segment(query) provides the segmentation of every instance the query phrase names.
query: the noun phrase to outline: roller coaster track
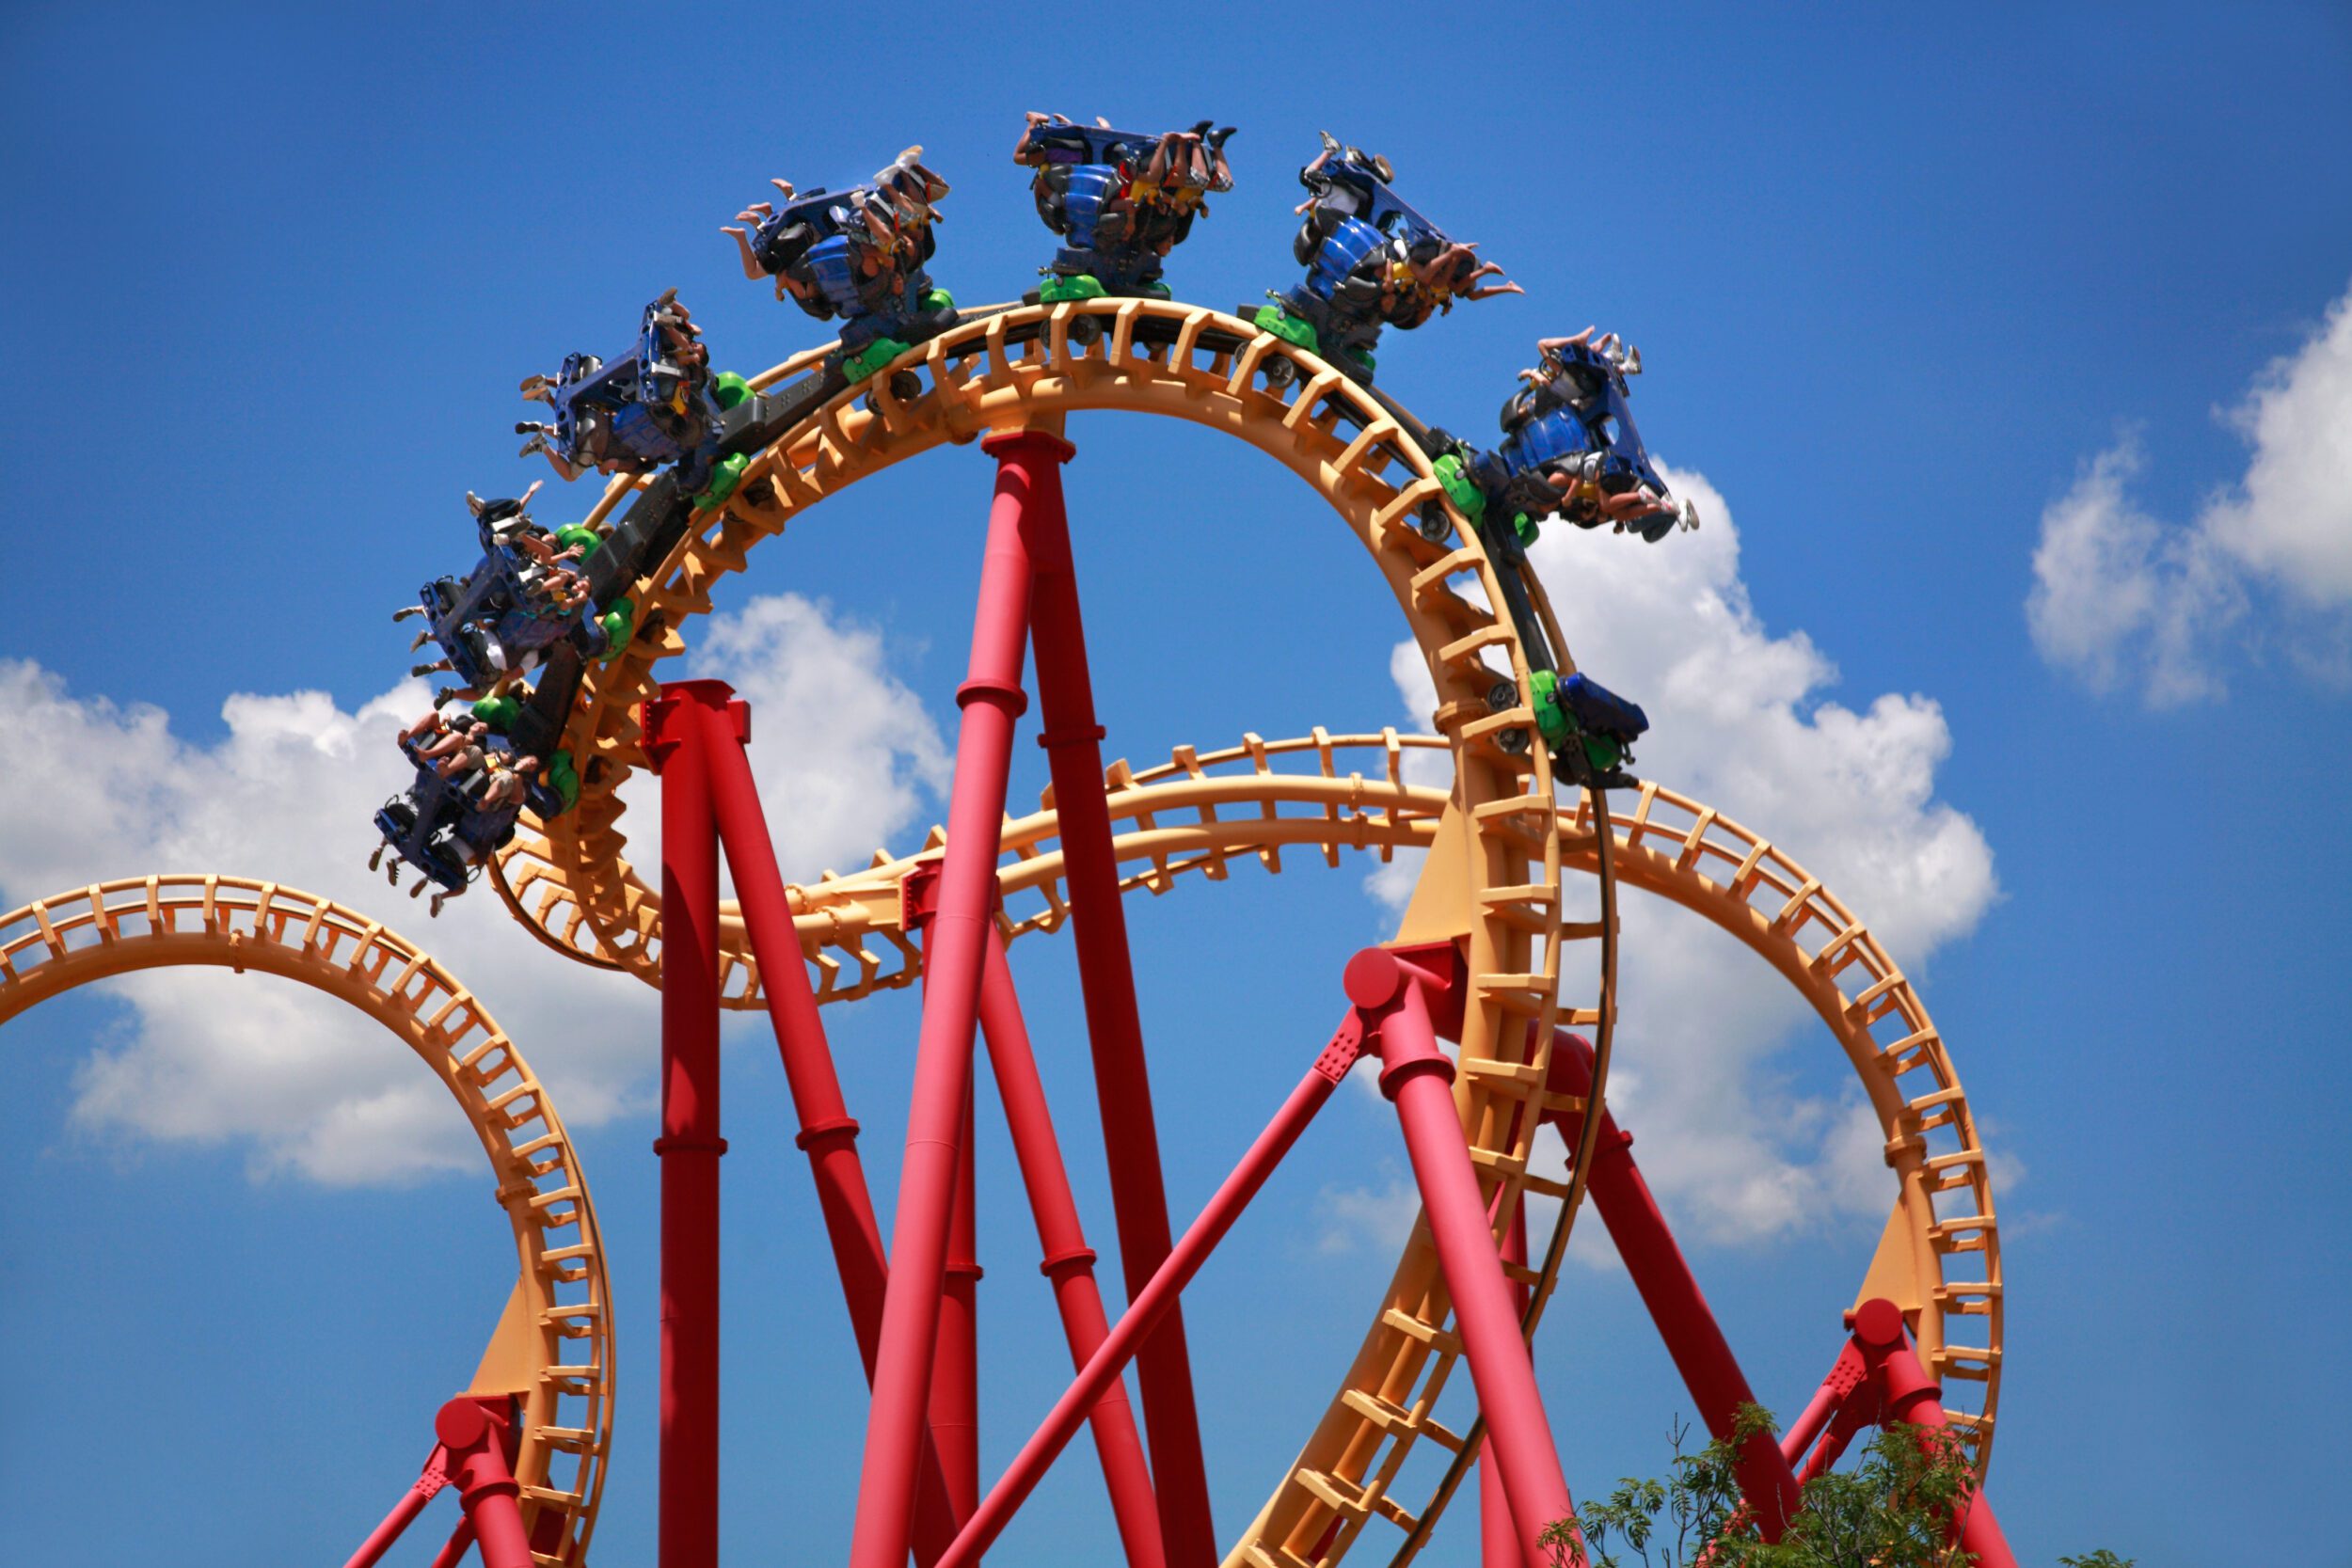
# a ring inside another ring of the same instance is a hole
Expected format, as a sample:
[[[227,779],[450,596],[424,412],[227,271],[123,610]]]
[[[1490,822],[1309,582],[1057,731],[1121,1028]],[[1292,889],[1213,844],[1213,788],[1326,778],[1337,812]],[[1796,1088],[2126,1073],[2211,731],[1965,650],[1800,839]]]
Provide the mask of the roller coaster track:
[[[1532,1292],[1531,1333],[1554,1285],[1589,1171],[1613,1033],[1617,875],[1697,910],[1759,951],[1813,1002],[1853,1060],[1879,1112],[1902,1196],[1869,1281],[1917,1309],[1921,1352],[1942,1374],[1981,1386],[1981,1407],[1958,1417],[1983,1459],[1997,1386],[2000,1301],[1996,1243],[1980,1148],[1939,1037],[1876,941],[1813,879],[1718,815],[1652,787],[1598,832],[1592,796],[1557,806],[1545,747],[1509,745],[1533,730],[1528,658],[1492,561],[1442,495],[1408,417],[1308,354],[1233,317],[1184,304],[1108,299],[977,312],[865,384],[812,398],[821,350],[755,377],[761,404],[780,408],[730,502],[697,515],[631,596],[658,630],[588,673],[564,739],[584,782],[576,809],[516,835],[496,867],[500,894],[542,941],[577,960],[660,980],[660,899],[628,865],[619,784],[645,761],[639,716],[689,617],[710,610],[714,585],[810,506],[898,461],[996,430],[1057,427],[1070,411],[1118,409],[1184,419],[1240,437],[1280,461],[1322,495],[1375,562],[1426,662],[1438,695],[1433,737],[1327,736],[1200,754],[1186,747],[1142,775],[1115,765],[1104,779],[1121,862],[1143,863],[1124,885],[1162,892],[1184,871],[1220,879],[1237,859],[1278,869],[1282,849],[1435,847],[1437,895],[1408,913],[1406,937],[1461,939],[1470,974],[1455,1099],[1471,1156],[1505,1213],[1528,1191],[1562,1200],[1542,1266],[1511,1271]],[[1343,1386],[1293,1466],[1225,1560],[1274,1568],[1335,1563],[1376,1519],[1404,1531],[1398,1564],[1417,1551],[1476,1448],[1476,1431],[1448,1433],[1432,1413],[1461,1351],[1426,1227],[1417,1228]],[[936,831],[922,853],[794,891],[794,912],[824,1001],[849,1001],[915,978],[921,959],[901,925],[904,874],[945,842]],[[1563,1182],[1529,1174],[1536,1109],[1563,1109],[1543,1094],[1554,1024],[1590,1028],[1597,1053],[1585,1139]],[[1054,929],[1065,913],[1050,797],[1043,811],[1006,825],[1007,934]],[[742,926],[730,908],[720,928],[723,1006],[762,1006],[760,978]],[[1456,1457],[1434,1495],[1415,1510],[1391,1496],[1406,1458],[1423,1435]],[[1415,787],[1402,760],[1424,744],[1451,762],[1451,790]],[[1562,1005],[1563,952],[1581,944],[1593,955],[1593,991]],[[1593,918],[1568,919],[1564,871],[1594,874]],[[1567,645],[1531,574],[1519,580],[1565,671]],[[1985,1316],[1985,1346],[1949,1345],[1946,1316]],[[612,485],[589,520],[604,521],[640,487],[627,479]],[[1416,524],[1429,506],[1445,507],[1452,533],[1433,543]],[[1335,753],[1371,748],[1376,769],[1340,773]],[[1981,1259],[1983,1278],[1946,1278],[1951,1259]],[[1507,677],[1518,702],[1497,712],[1488,694]]]
[[[660,900],[627,866],[618,784],[644,761],[640,705],[657,690],[655,665],[684,649],[678,627],[711,606],[711,587],[803,511],[894,462],[1000,429],[1056,428],[1069,411],[1114,408],[1187,420],[1238,436],[1282,462],[1321,495],[1371,556],[1426,660],[1438,702],[1432,721],[1447,741],[1466,843],[1458,859],[1469,990],[1459,1044],[1464,1059],[1494,1067],[1462,1073],[1457,1097],[1471,1145],[1502,1157],[1486,1170],[1509,1205],[1522,1188],[1537,1119],[1525,1107],[1545,1080],[1554,1024],[1581,1019],[1596,1035],[1595,1104],[1602,1102],[1613,1020],[1613,919],[1563,930],[1561,841],[1546,747],[1521,744],[1534,734],[1527,653],[1511,620],[1489,608],[1510,602],[1474,531],[1449,510],[1450,535],[1433,543],[1417,525],[1422,508],[1446,502],[1408,421],[1321,360],[1236,318],[1196,307],[1136,299],[978,312],[859,387],[834,391],[756,451],[730,504],[698,516],[637,592],[638,611],[662,628],[587,675],[565,741],[584,782],[576,809],[514,843],[500,863],[499,887],[526,922],[562,950],[658,978]],[[1445,1317],[1433,1256],[1408,1249],[1359,1359],[1450,1369],[1454,1351],[1395,1326]],[[1343,1443],[1324,1467],[1303,1463],[1269,1505],[1360,1519],[1379,1506],[1382,1488],[1349,1489]],[[1589,942],[1599,976],[1588,1007],[1557,1016],[1563,941]],[[739,921],[722,918],[721,949],[732,978],[724,1000],[756,1006],[758,976]],[[755,379],[760,402],[791,404],[791,375],[815,373],[813,354]],[[1573,1225],[1589,1160],[1577,1162],[1562,1221]],[[1409,1420],[1390,1435],[1398,1459],[1422,1429]],[[1497,712],[1488,696],[1506,678],[1519,700]],[[611,485],[599,514],[610,514],[632,485]],[[1565,667],[1567,648],[1553,625],[1548,639]]]
[[[527,1063],[474,996],[436,961],[383,926],[338,904],[274,883],[185,874],[104,882],[40,900],[0,917],[0,1024],[40,1003],[81,986],[140,970],[195,964],[277,974],[342,1000],[376,1021],[405,1043],[448,1088],[485,1148],[517,1249],[519,1278],[470,1393],[517,1398],[525,1415],[515,1469],[525,1523],[547,1568],[580,1561],[596,1519],[612,1424],[613,1349],[605,1259],[593,1210],[566,1132]]]

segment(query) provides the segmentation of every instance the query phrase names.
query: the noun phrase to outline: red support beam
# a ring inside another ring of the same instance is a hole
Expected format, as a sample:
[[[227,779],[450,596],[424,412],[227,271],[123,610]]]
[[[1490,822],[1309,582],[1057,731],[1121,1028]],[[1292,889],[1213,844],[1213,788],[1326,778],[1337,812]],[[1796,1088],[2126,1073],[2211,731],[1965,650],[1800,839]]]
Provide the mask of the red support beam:
[[[980,1022],[1043,1254],[1041,1269],[1052,1285],[1075,1370],[1082,1371],[1109,1332],[1094,1273],[1095,1254],[1088,1248],[1002,941],[992,932],[980,1000]],[[1109,1380],[1088,1417],[1129,1568],[1165,1568],[1165,1555],[1150,1470],[1122,1378]]]
[[[1786,1463],[1797,1465],[1833,1418],[1842,1411],[1849,1397],[1864,1379],[1865,1371],[1860,1354],[1849,1340],[1805,1408],[1781,1436],[1780,1445]],[[1800,1472],[1800,1483],[1810,1477]]]
[[[744,746],[749,736],[749,710],[738,701],[706,725],[698,737],[707,750],[716,818],[799,1126],[794,1139],[807,1158],[866,1380],[874,1380],[887,1272],[883,1244],[856,1142],[860,1125],[850,1117],[807,972],[804,955]],[[953,1537],[961,1517],[951,1505],[933,1445],[927,1440],[914,1536],[916,1562],[930,1565]]]
[[[1728,1442],[1741,1406],[1755,1402],[1753,1392],[1629,1151],[1632,1140],[1604,1109],[1588,1191],[1711,1436]],[[1741,1449],[1738,1474],[1746,1501],[1766,1541],[1777,1543],[1798,1503],[1798,1483],[1789,1463],[1770,1433],[1758,1433]],[[1581,1097],[1590,1093],[1593,1048],[1584,1038],[1564,1030],[1554,1033],[1548,1086],[1550,1093]],[[1570,1149],[1578,1148],[1582,1120],[1581,1113],[1550,1116]]]
[[[1479,1461],[1480,1491],[1481,1568],[1536,1568],[1524,1554],[1513,1525],[1493,1450],[1491,1439],[1483,1442]],[[1512,1223],[1506,1235],[1502,1258],[1508,1263],[1524,1265],[1527,1259],[1527,1236],[1524,1199],[1514,1201]],[[1513,1283],[1514,1303],[1523,1320],[1531,1292],[1526,1285]]]
[[[458,1491],[468,1523],[479,1547],[485,1568],[534,1568],[531,1544],[522,1521],[516,1486],[505,1450],[508,1422],[485,1402],[463,1397],[448,1402],[436,1417],[436,1434],[446,1450],[451,1482]]]
[[[970,1079],[979,986],[993,915],[1009,752],[1015,721],[1026,705],[1021,683],[1030,598],[1030,563],[1023,529],[1034,487],[1026,469],[1041,443],[1060,446],[1053,437],[1026,434],[992,439],[1001,459],[984,555],[967,678],[957,692],[961,713],[944,858],[925,948],[925,995],[874,1383],[850,1555],[851,1568],[901,1568],[909,1548],[932,1376]]]
[[[1378,1031],[1382,1092],[1394,1103],[1471,1375],[1522,1556],[1529,1563],[1548,1560],[1538,1538],[1548,1525],[1574,1519],[1573,1505],[1492,1231],[1488,1203],[1470,1158],[1451,1089],[1454,1067],[1438,1047],[1426,991],[1444,999],[1450,981],[1376,947],[1359,954],[1345,970],[1346,993]]]
[[[976,1256],[974,1121],[971,1094],[967,1091],[961,1134],[961,1156],[953,1200],[930,1414],[931,1435],[956,1520],[967,1519],[978,1503],[979,1462],[977,1323],[977,1285],[983,1273]]]
[[[709,748],[698,742],[705,718],[726,718],[734,693],[723,681],[687,681],[669,686],[645,707],[645,747],[661,783],[663,932],[662,954],[662,1132],[653,1147],[661,1165],[659,1414],[659,1568],[716,1568],[718,1556],[719,1298],[720,1107],[719,1008],[719,855],[709,778]]]
[[[1157,1272],[1170,1249],[1169,1221],[1117,863],[1103,787],[1104,767],[1058,468],[1073,450],[1049,436],[992,436],[984,448],[1021,468],[1033,498],[1029,533],[1036,570],[1033,616],[1041,720],[1059,820],[1073,942],[1087,1013],[1122,1274],[1130,1302]],[[1168,1563],[1175,1568],[1212,1568],[1217,1554],[1182,1310],[1173,1308],[1137,1358],[1138,1382]]]
[[[1353,1014],[1175,1245],[1159,1272],[1144,1286],[976,1512],[940,1564],[940,1568],[970,1568],[995,1540],[1127,1363],[1146,1340],[1348,1071],[1361,1048],[1360,1022]]]
[[[1900,1310],[1890,1301],[1875,1297],[1856,1309],[1852,1338],[1869,1370],[1878,1392],[1883,1422],[1904,1422],[1922,1430],[1922,1447],[1939,1440],[1927,1434],[1951,1432],[1938,1384],[1920,1364],[1910,1342]],[[2017,1560],[1999,1526],[1989,1500],[1979,1488],[1972,1489],[1958,1524],[1958,1543],[1963,1551],[1973,1555],[1973,1568],[2016,1568]]]
[[[396,1505],[346,1562],[345,1568],[373,1568],[426,1505],[449,1483],[447,1449],[437,1444],[417,1479]]]

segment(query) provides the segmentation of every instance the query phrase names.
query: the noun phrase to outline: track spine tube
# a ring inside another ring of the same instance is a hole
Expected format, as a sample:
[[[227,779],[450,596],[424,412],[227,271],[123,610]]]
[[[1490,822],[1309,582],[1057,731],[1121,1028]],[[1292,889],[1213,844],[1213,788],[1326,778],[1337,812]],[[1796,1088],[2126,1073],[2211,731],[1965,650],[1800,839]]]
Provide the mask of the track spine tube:
[[[721,839],[735,882],[739,908],[754,955],[799,1128],[794,1138],[806,1156],[869,1388],[874,1377],[887,1274],[883,1243],[856,1142],[859,1126],[848,1112],[755,784],[743,745],[749,730],[748,709],[733,733],[709,750],[711,793]],[[932,1564],[955,1533],[959,1518],[945,1485],[934,1442],[928,1443],[916,1505],[914,1544],[917,1563]]]
[[[1344,1077],[1345,1064],[1331,1071],[1320,1061],[1311,1068],[1177,1243],[1158,1273],[1144,1287],[988,1495],[941,1562],[940,1568],[969,1568],[993,1542],[1070,1440],[1110,1382],[1120,1374]]]
[[[1742,1406],[1755,1402],[1754,1394],[1630,1152],[1631,1140],[1604,1107],[1589,1188],[1598,1212],[1712,1437],[1728,1442]],[[1799,1482],[1772,1434],[1758,1432],[1742,1448],[1737,1471],[1748,1508],[1766,1542],[1777,1543],[1799,1504]],[[1553,1094],[1583,1097],[1589,1092],[1593,1047],[1583,1037],[1560,1029],[1553,1037],[1548,1089]],[[1582,1114],[1565,1113],[1550,1116],[1569,1148],[1579,1148]]]
[[[710,780],[716,726],[734,722],[733,690],[721,681],[698,680],[674,684],[647,706],[647,749],[661,783],[663,890],[661,1135],[653,1147],[660,1164],[660,1281],[659,1568],[716,1568],[718,1556],[720,1157],[719,957],[719,853]]]
[[[1119,874],[1103,787],[1104,765],[1059,468],[1074,451],[1053,436],[1023,432],[988,437],[983,450],[1024,476],[1033,499],[1030,531],[1036,567],[1033,619],[1041,720],[1061,828],[1073,941],[1086,1008],[1123,1279],[1131,1302],[1169,1254],[1170,1227]],[[1168,1565],[1172,1568],[1213,1568],[1217,1553],[1182,1309],[1173,1309],[1137,1358],[1137,1378]]]
[[[851,1568],[902,1568],[907,1550],[932,1378],[976,1033],[977,1001],[987,939],[993,927],[998,854],[1013,729],[1026,703],[1021,685],[1030,599],[1030,565],[1023,520],[1031,491],[1017,465],[1000,467],[988,529],[967,678],[957,693],[961,714],[943,863],[925,944],[925,993],[870,1415],[866,1433],[850,1556]]]
[[[1088,1247],[1001,938],[992,932],[980,1000],[980,1022],[1016,1156],[1027,1190],[1043,1256],[1040,1270],[1050,1279],[1075,1370],[1082,1372],[1109,1332],[1094,1269],[1095,1254]],[[1165,1554],[1150,1469],[1122,1378],[1109,1381],[1087,1416],[1129,1568],[1165,1568]]]

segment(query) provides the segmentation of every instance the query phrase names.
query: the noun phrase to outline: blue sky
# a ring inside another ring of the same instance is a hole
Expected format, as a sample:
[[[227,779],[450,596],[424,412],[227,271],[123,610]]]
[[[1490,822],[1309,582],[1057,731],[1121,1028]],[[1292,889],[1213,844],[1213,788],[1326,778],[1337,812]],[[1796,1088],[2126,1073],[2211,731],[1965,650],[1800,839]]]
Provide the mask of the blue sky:
[[[2344,1093],[2348,627],[2352,476],[2352,23],[2341,7],[2036,8],[1955,18],[1499,7],[1470,20],[1384,4],[1263,16],[1206,6],[1057,32],[1038,12],[562,11],[485,20],[469,8],[187,15],[17,6],[0,17],[0,276],[18,325],[0,406],[18,451],[6,534],[20,588],[0,648],[12,764],[0,786],[0,905],[113,875],[193,867],[278,877],[365,903],[366,806],[394,786],[405,642],[386,613],[469,551],[462,492],[519,489],[517,379],[625,341],[644,300],[677,286],[725,366],[753,371],[811,341],[815,325],[741,279],[719,227],[774,175],[857,179],[914,141],[952,184],[934,273],[965,302],[1011,297],[1051,250],[1008,153],[1027,108],[1146,125],[1231,120],[1237,183],[1170,266],[1178,295],[1228,309],[1288,280],[1293,175],[1322,126],[1391,158],[1403,191],[1527,287],[1383,344],[1381,384],[1431,420],[1480,433],[1538,338],[1599,322],[1645,350],[1636,404],[1652,449],[1717,507],[1696,536],[1549,541],[1542,563],[1581,662],[1650,708],[1654,775],[1743,816],[1848,893],[1922,986],[2002,1164],[2009,1375],[1992,1491],[2029,1561],[2105,1544],[2149,1563],[2349,1557],[2320,1510],[2346,1376],[2310,1337],[2348,1289],[2335,1112]],[[414,1472],[432,1407],[468,1373],[512,1269],[480,1175],[395,1047],[269,990],[222,981],[72,998],[10,1025],[0,1158],[0,1560],[215,1563],[345,1552]],[[1073,424],[1072,506],[1113,747],[1141,760],[1175,743],[1415,721],[1390,666],[1400,629],[1308,495],[1261,458],[1192,429],[1097,416]],[[977,454],[939,453],[825,506],[723,596],[697,658],[753,695],[789,876],[911,843],[938,813],[987,479]],[[1825,1366],[1887,1199],[1840,1162],[1851,1111],[1829,1041],[1705,939],[1648,915],[1625,1001],[1626,1117],[1760,1394],[1793,1407]],[[738,1029],[727,1080],[728,1552],[838,1556],[863,1400],[770,1048]],[[1373,1099],[1343,1096],[1200,1285],[1194,1307],[1222,1534],[1252,1512],[1328,1393],[1386,1274],[1402,1149]],[[1187,889],[1134,915],[1180,1224],[1331,1026],[1338,964],[1388,916],[1359,866]],[[425,926],[405,900],[388,908],[501,1012],[574,1120],[619,1272],[624,1399],[598,1560],[644,1559],[652,1542],[652,993],[557,965],[477,909]],[[1659,1467],[1680,1394],[1621,1273],[1578,1263],[1538,1355],[1575,1490]],[[1002,1138],[982,1136],[986,1464],[1002,1465],[1058,1387],[1059,1349]],[[897,1150],[914,1015],[901,998],[828,1019],[876,1169]],[[1040,943],[1021,972],[1074,1166],[1097,1168],[1067,954]],[[1071,1456],[1011,1548],[1044,1562],[1095,1560],[1111,1538],[1084,1455]],[[396,1108],[384,1142],[357,1148],[320,1128],[356,1093]],[[1079,1199],[1107,1252],[1108,1205],[1089,1174]],[[1474,1550],[1467,1508],[1438,1544],[1444,1561]]]

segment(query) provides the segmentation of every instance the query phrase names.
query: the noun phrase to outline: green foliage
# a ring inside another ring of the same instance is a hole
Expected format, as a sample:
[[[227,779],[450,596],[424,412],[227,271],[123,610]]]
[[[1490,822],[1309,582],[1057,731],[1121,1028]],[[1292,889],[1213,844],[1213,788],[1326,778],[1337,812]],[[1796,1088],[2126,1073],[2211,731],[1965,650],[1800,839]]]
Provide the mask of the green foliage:
[[[1965,1568],[1972,1560],[1948,1541],[1949,1524],[1974,1485],[1964,1446],[1950,1429],[1893,1425],[1873,1435],[1851,1470],[1825,1474],[1805,1484],[1801,1511],[1777,1543],[1767,1543],[1744,1508],[1738,1478],[1739,1454],[1749,1441],[1773,1441],[1775,1427],[1770,1413],[1753,1404],[1742,1409],[1732,1437],[1686,1452],[1689,1426],[1679,1423],[1668,1433],[1675,1458],[1664,1481],[1626,1477],[1603,1500],[1587,1502],[1575,1520],[1554,1520],[1538,1538],[1553,1568]],[[2102,1549],[2085,1557],[2059,1559],[2066,1568],[2132,1568],[2131,1561]]]

